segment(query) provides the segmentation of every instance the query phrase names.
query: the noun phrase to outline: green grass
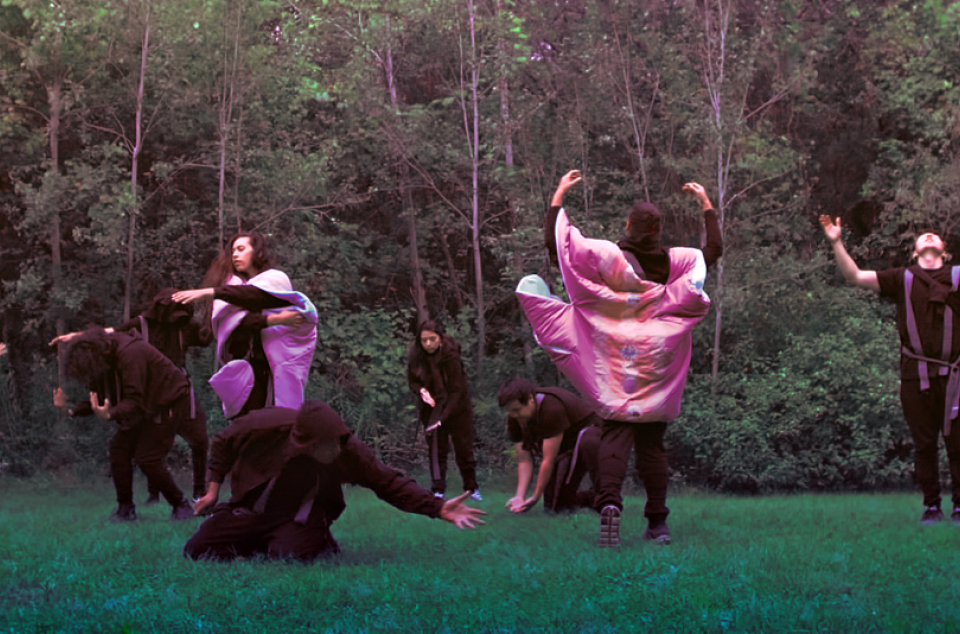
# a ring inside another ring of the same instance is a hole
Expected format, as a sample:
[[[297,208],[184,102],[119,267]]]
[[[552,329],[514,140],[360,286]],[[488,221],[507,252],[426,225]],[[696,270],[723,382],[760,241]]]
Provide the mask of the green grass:
[[[333,529],[345,552],[333,560],[312,564],[250,560],[226,564],[187,561],[179,553],[197,523],[171,523],[165,507],[140,508],[141,521],[128,526],[105,521],[113,508],[111,487],[105,482],[70,488],[44,481],[16,481],[0,479],[0,632],[843,632],[960,632],[960,526],[919,527],[920,495],[915,493],[770,496],[743,498],[688,492],[670,498],[673,545],[661,548],[641,541],[643,497],[627,498],[620,552],[595,549],[598,518],[590,512],[559,518],[546,517],[539,509],[520,517],[503,511],[506,492],[484,488],[489,524],[477,530],[460,532],[446,523],[400,513],[365,490],[347,487],[348,510]]]

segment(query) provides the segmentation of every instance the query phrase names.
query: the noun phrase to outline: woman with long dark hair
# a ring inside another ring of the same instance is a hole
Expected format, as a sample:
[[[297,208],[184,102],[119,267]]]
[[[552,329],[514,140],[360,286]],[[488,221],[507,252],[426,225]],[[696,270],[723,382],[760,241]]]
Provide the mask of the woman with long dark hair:
[[[301,293],[294,291],[287,275],[271,266],[270,253],[263,237],[254,232],[236,234],[214,261],[203,280],[203,288],[178,292],[173,295],[174,301],[185,303],[201,300],[213,300],[209,313],[209,325],[217,341],[217,362],[223,366],[209,381],[223,401],[224,415],[230,419],[267,406],[299,408],[304,398],[303,393],[316,343],[317,312],[311,301]]]
[[[425,429],[428,446],[433,494],[443,498],[446,486],[446,473],[449,445],[452,440],[456,460],[463,482],[463,490],[472,492],[473,499],[481,501],[476,478],[476,462],[473,452],[474,431],[471,399],[460,354],[460,346],[452,337],[445,335],[441,324],[435,320],[429,320],[420,324],[408,352],[408,382],[417,399],[419,418]]]

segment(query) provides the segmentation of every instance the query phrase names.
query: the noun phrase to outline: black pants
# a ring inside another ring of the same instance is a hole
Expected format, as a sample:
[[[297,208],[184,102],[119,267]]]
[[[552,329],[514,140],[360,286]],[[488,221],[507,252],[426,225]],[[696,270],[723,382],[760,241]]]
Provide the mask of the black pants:
[[[604,420],[599,451],[599,480],[596,485],[597,495],[594,507],[599,511],[609,504],[623,510],[621,488],[626,475],[631,447],[635,449],[638,474],[643,481],[647,497],[644,514],[651,523],[658,523],[666,520],[669,510],[665,503],[669,480],[669,467],[663,441],[666,426],[666,422],[644,423],[627,423],[611,420]]]
[[[574,462],[574,450],[566,451],[557,458],[555,469],[544,492],[544,509],[550,512],[560,513],[574,511],[580,508],[593,508],[595,503],[595,486],[598,479],[598,458],[601,435],[601,427],[596,426],[586,428],[581,435]],[[589,473],[592,486],[590,490],[580,491],[580,483]]]
[[[193,467],[193,497],[200,497],[205,493],[206,485],[206,469],[209,444],[205,412],[194,397],[195,418],[191,418],[188,411],[186,416],[172,421],[174,428],[174,434],[182,437],[190,447]],[[148,486],[150,494],[159,493],[159,491],[153,488],[148,480]]]
[[[476,476],[476,460],[473,453],[474,433],[472,421],[450,424],[445,423],[435,430],[427,434],[428,453],[430,460],[430,468],[433,492],[444,493],[446,488],[446,474],[450,443],[452,440],[457,465],[459,469],[463,483],[463,490],[473,491],[478,488]]]
[[[923,494],[923,504],[927,507],[939,507],[941,503],[941,490],[939,478],[938,449],[938,441],[943,429],[943,423],[947,377],[940,377],[930,380],[930,389],[921,392],[919,380],[901,380],[901,400],[905,417],[910,428],[915,447],[915,478]],[[950,468],[954,508],[960,508],[960,418],[953,421],[951,434],[944,437]]]
[[[330,532],[328,523],[321,518],[311,517],[305,525],[294,522],[294,513],[277,514],[268,512],[257,514],[244,508],[231,508],[222,504],[200,526],[184,547],[184,555],[193,559],[213,559],[223,561],[260,554],[273,558],[291,557],[303,560],[309,560],[339,552],[339,546]]]
[[[117,431],[111,442],[110,449],[111,472],[114,482],[118,505],[133,505],[133,466],[135,462],[147,478],[149,487],[158,492],[175,508],[183,502],[183,494],[173,479],[165,463],[165,458],[173,443],[175,427],[173,422],[185,413],[189,418],[189,396],[185,396],[172,405],[172,415],[164,415],[161,423],[143,422],[129,429]]]

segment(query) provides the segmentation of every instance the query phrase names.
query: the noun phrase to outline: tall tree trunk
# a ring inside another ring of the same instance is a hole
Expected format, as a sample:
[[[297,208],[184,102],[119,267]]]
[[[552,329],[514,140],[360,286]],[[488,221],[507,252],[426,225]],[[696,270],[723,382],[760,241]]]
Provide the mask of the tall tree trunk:
[[[218,207],[219,247],[223,248],[225,240],[225,187],[227,155],[227,150],[232,122],[237,73],[239,62],[239,45],[242,17],[242,2],[237,9],[237,21],[234,37],[232,66],[228,66],[226,54],[224,54],[223,64],[224,82],[220,92],[219,123],[219,164]]]
[[[470,85],[472,108],[472,130],[468,129],[468,134],[472,135],[471,146],[472,186],[472,219],[471,223],[476,295],[478,340],[477,359],[477,371],[482,371],[486,340],[485,308],[481,262],[480,241],[481,221],[479,207],[479,82],[479,66],[477,57],[475,11],[473,0],[467,0],[471,45],[471,56]]]
[[[62,76],[58,75],[51,84],[47,86],[48,106],[50,111],[48,128],[51,163],[50,169],[52,174],[59,177],[59,134],[62,104],[61,96],[63,80]],[[59,211],[59,201],[54,203],[50,221],[50,235],[52,262],[51,275],[54,291],[54,296],[58,297],[62,279],[61,230]],[[62,388],[65,383],[64,366],[64,346],[58,346],[58,385]],[[65,322],[59,306],[57,306],[55,324],[57,335],[66,334]],[[20,403],[26,414],[26,403]]]
[[[498,87],[500,98],[501,135],[504,149],[504,161],[509,173],[513,171],[514,164],[514,156],[512,138],[512,125],[510,117],[509,93],[510,89],[507,77],[507,54],[505,40],[501,37],[498,41],[498,53],[500,60]],[[534,369],[533,365],[532,348],[528,334],[532,331],[529,322],[521,316],[520,321],[523,333],[522,342],[525,374],[532,375]],[[512,225],[515,228],[520,226],[519,209],[513,203],[508,195],[506,202],[511,210]],[[513,249],[513,267],[518,272],[522,272],[524,267],[523,255],[520,249]],[[504,9],[502,0],[498,0],[496,6],[499,18]]]
[[[133,282],[133,274],[136,224],[139,213],[138,180],[138,164],[139,156],[142,150],[142,121],[145,81],[149,51],[150,17],[148,12],[143,39],[141,57],[140,77],[137,95],[135,126],[135,142],[132,153],[131,184],[131,192],[132,204],[129,221],[129,227],[127,245],[127,262],[123,314],[123,321],[130,320]]]
[[[703,5],[705,40],[702,56],[704,68],[703,77],[710,101],[711,122],[716,138],[716,165],[718,196],[718,215],[721,235],[723,231],[726,206],[726,193],[728,185],[729,157],[727,153],[728,138],[723,113],[723,90],[725,78],[726,50],[726,39],[728,32],[731,7],[722,0],[715,0],[716,8],[716,20],[712,0]],[[723,264],[721,259],[717,264],[716,314],[712,364],[712,383],[714,392],[718,385],[724,295]],[[732,140],[729,140],[730,149],[732,153]]]
[[[399,179],[398,186],[400,195],[403,215],[407,221],[407,225],[410,265],[412,277],[412,293],[417,315],[417,324],[422,323],[429,318],[421,266],[419,260],[418,237],[416,223],[416,215],[409,186],[409,167],[402,156],[403,148],[396,147]],[[385,27],[387,46],[383,60],[384,70],[391,106],[395,117],[399,115],[400,108],[393,61],[391,39],[392,34],[390,16],[386,15]]]

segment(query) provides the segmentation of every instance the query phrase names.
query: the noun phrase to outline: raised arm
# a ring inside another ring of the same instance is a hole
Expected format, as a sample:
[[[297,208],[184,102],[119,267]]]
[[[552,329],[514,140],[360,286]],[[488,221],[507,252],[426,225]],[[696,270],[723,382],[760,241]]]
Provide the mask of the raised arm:
[[[819,220],[824,229],[826,236],[832,245],[836,261],[844,277],[849,284],[879,292],[880,288],[876,272],[860,270],[843,245],[841,237],[842,232],[840,222],[827,215],[821,215]]]
[[[559,211],[562,206],[563,197],[568,189],[582,180],[581,172],[578,170],[572,170],[564,175],[561,179],[551,201],[551,205],[547,212],[544,222],[544,241],[545,247],[550,255],[551,261],[556,262],[556,245],[554,229]]]
[[[722,235],[718,215],[711,202],[703,186],[695,182],[685,183],[682,190],[695,197],[703,212],[705,225],[706,243],[702,250],[706,266],[710,267],[720,259],[723,250]]]

